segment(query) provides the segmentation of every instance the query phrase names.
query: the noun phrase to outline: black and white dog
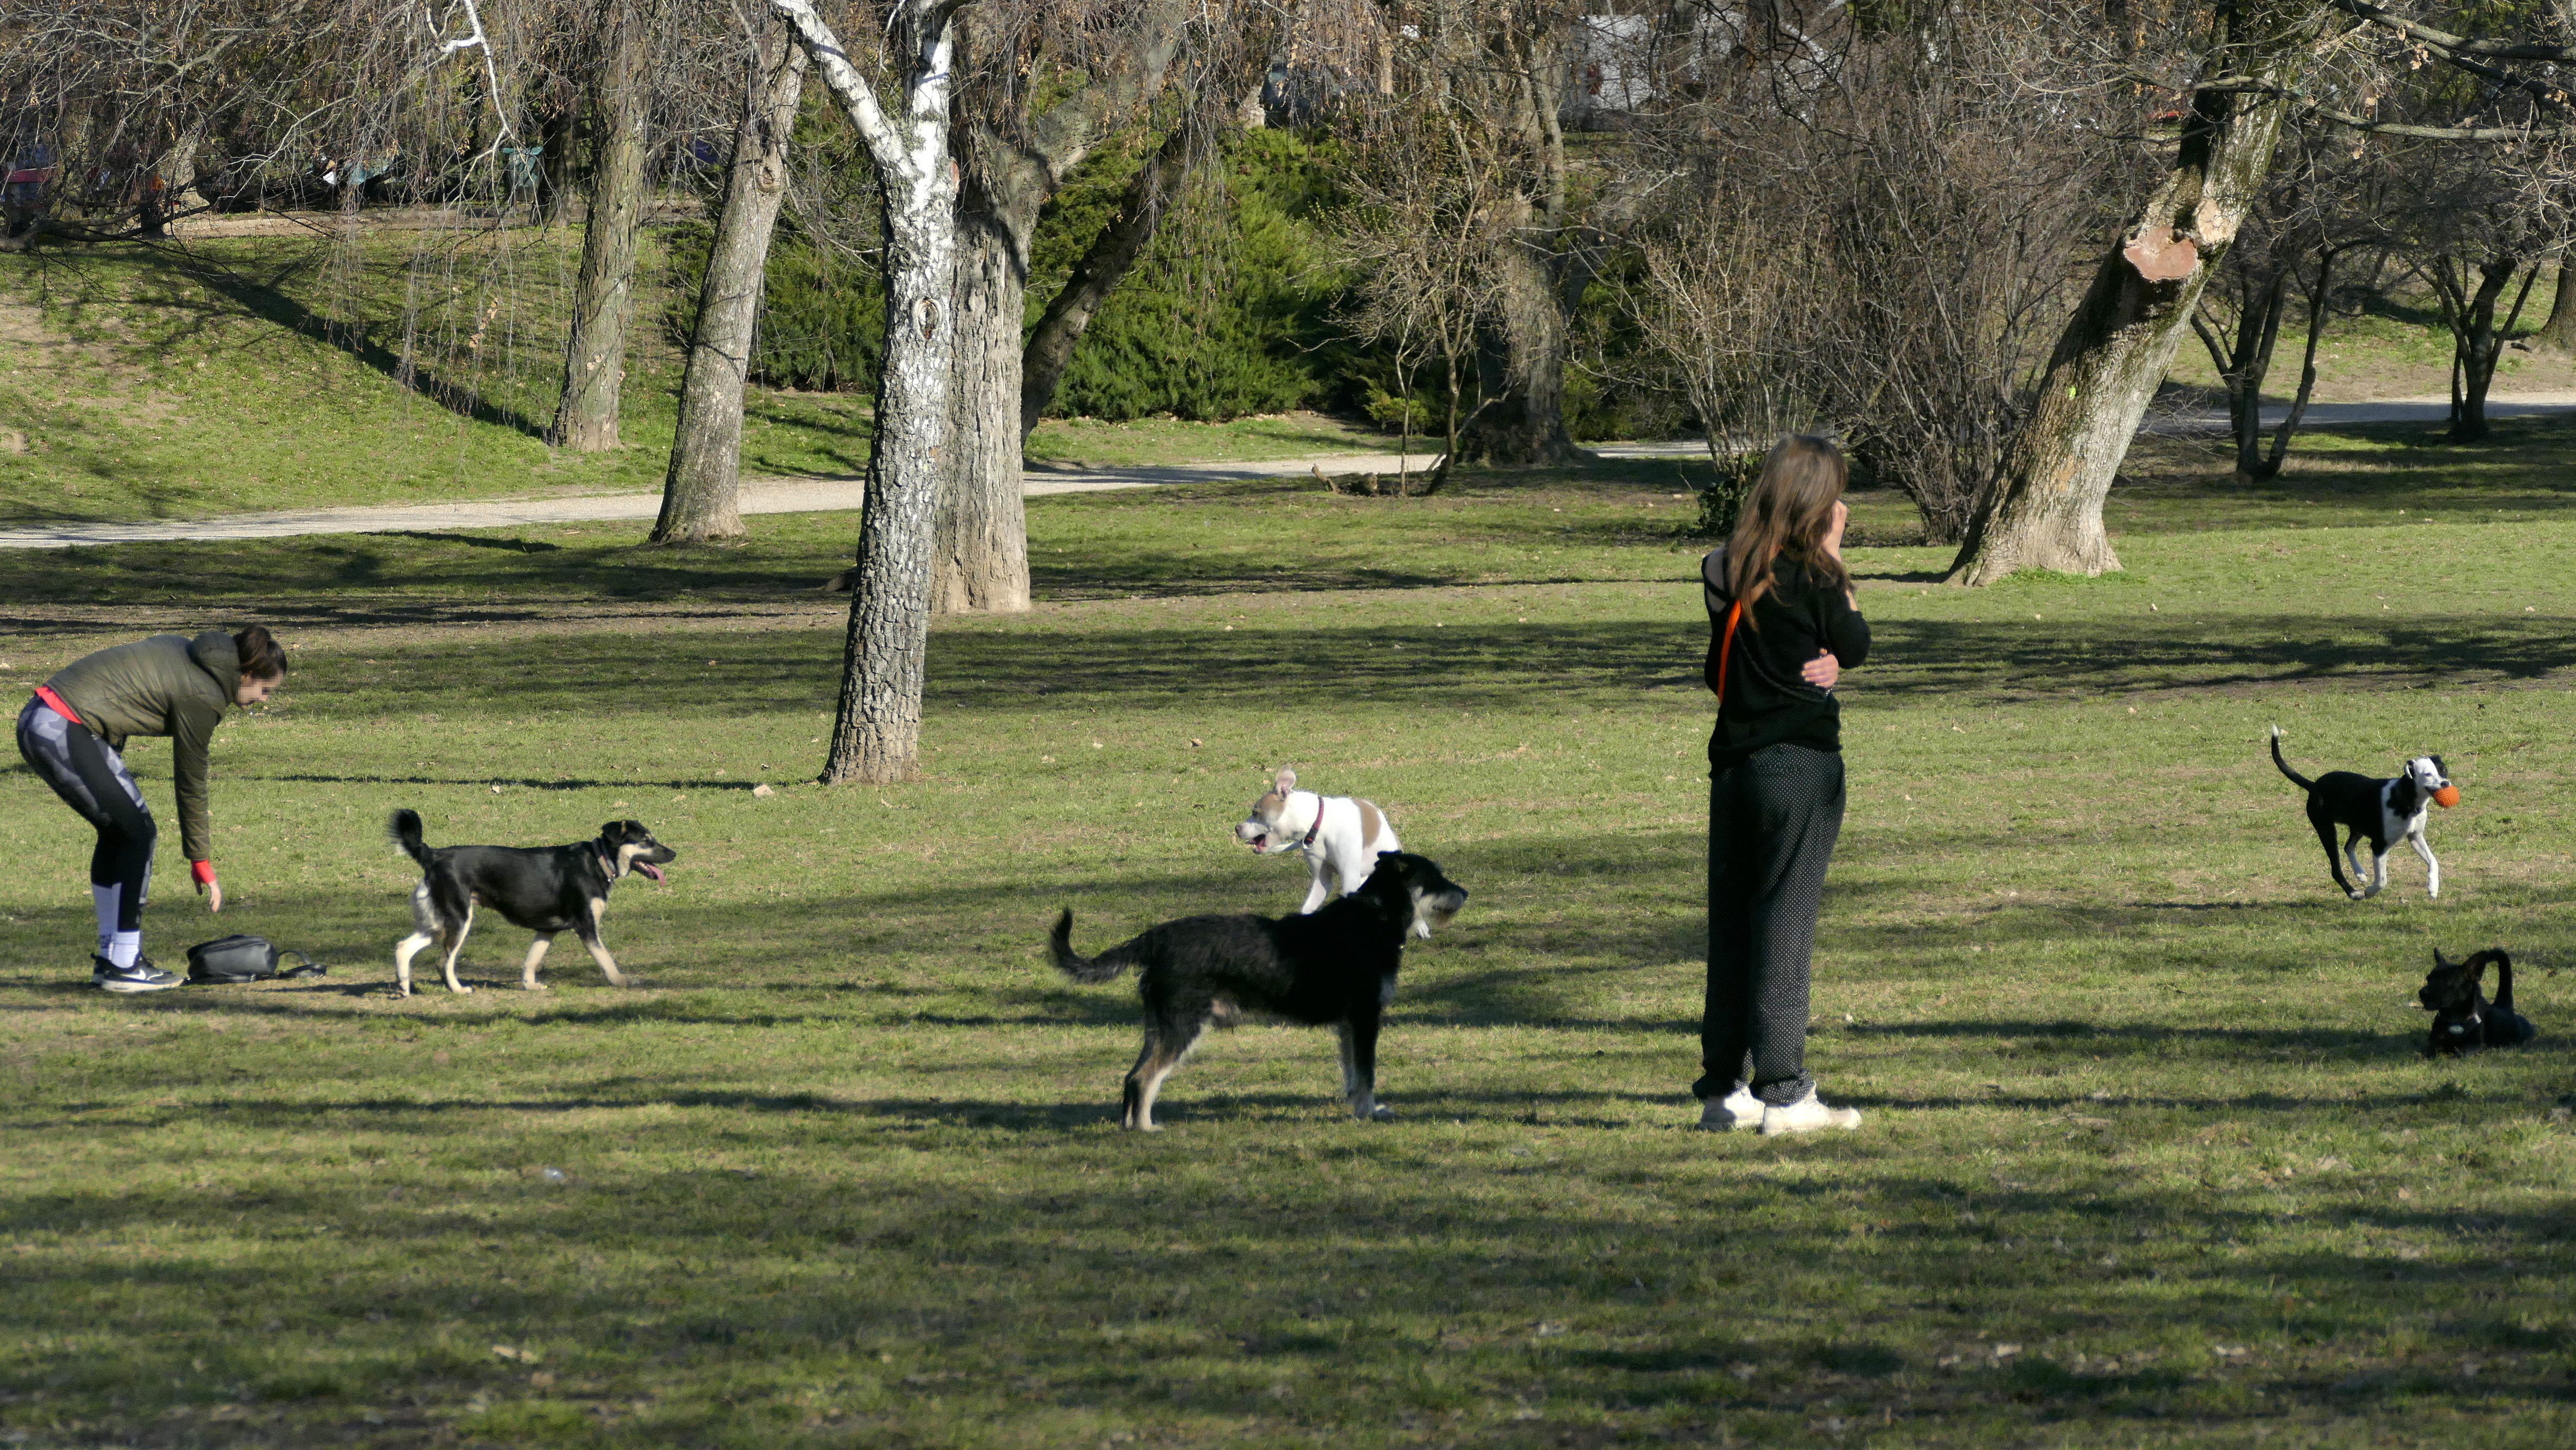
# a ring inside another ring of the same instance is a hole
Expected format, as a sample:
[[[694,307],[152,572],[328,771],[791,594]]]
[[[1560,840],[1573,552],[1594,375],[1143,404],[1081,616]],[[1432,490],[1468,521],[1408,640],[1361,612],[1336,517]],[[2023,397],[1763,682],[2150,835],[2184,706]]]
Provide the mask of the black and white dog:
[[[1106,982],[1130,965],[1140,968],[1139,993],[1145,1010],[1144,1043],[1124,1083],[1122,1123],[1131,1130],[1154,1131],[1153,1104],[1165,1079],[1212,1026],[1230,1026],[1247,1013],[1336,1028],[1340,1036],[1344,1094],[1355,1119],[1390,1120],[1393,1113],[1375,1100],[1375,1054],[1382,1014],[1392,1002],[1404,944],[1451,920],[1469,896],[1428,858],[1388,851],[1358,890],[1307,914],[1276,918],[1249,915],[1192,917],[1166,922],[1088,960],[1071,949],[1072,912],[1065,909],[1050,936],[1054,966],[1081,983]]]
[[[2439,898],[2440,866],[2424,835],[2430,807],[2455,805],[2459,795],[2440,756],[2429,755],[2407,760],[2402,776],[2380,780],[2345,771],[2330,772],[2312,781],[2287,766],[2279,742],[2283,735],[2277,725],[2271,729],[2271,757],[2282,774],[2307,793],[2306,812],[2325,848],[2335,883],[2354,901],[2376,895],[2387,886],[2386,861],[2393,843],[2402,837],[2428,867],[2428,896]],[[2372,843],[2373,857],[2366,890],[2354,887],[2345,877],[2343,865],[2349,859],[2356,878],[2365,876],[2356,848],[2365,837]],[[2348,834],[2339,853],[2335,833],[2340,825]]]
[[[2417,997],[2422,1009],[2435,1013],[2425,1056],[2457,1055],[2490,1047],[2517,1046],[2537,1037],[2536,1026],[2515,1011],[2512,965],[2509,955],[2501,949],[2483,949],[2459,964],[2447,961],[2437,947],[2434,967]],[[2482,973],[2490,962],[2498,968],[2498,991],[2491,1003],[2481,993]]]
[[[392,814],[389,834],[425,873],[411,895],[415,930],[394,949],[399,995],[412,995],[411,961],[425,947],[438,943],[446,986],[455,993],[472,991],[458,980],[456,966],[477,906],[489,906],[514,925],[537,933],[523,964],[522,985],[527,990],[544,990],[536,974],[556,933],[573,930],[613,986],[629,984],[601,941],[600,923],[613,882],[631,870],[658,882],[664,878],[658,867],[675,859],[676,851],[658,842],[640,821],[607,822],[596,839],[544,849],[473,845],[432,848],[425,844],[421,816],[406,807]]]

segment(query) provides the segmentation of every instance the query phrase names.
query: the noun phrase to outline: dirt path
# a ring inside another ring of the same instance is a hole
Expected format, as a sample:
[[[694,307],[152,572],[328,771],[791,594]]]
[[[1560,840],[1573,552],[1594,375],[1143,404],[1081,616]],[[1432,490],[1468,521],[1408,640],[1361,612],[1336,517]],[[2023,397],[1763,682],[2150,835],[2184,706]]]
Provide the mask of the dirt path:
[[[195,520],[139,523],[73,523],[0,527],[0,548],[55,548],[157,541],[265,538],[341,533],[434,532],[603,520],[650,520],[659,516],[659,494],[621,494],[243,514]],[[1030,471],[1024,475],[1024,495],[1030,497],[1305,474],[1315,468],[1327,473],[1393,471],[1399,461],[1395,454],[1363,454],[1245,462]],[[863,482],[854,477],[744,480],[740,506],[743,514],[850,511],[861,507]],[[1599,444],[1596,451],[1607,457],[1689,457],[1701,451],[1696,443]],[[1416,453],[1416,469],[1430,460]]]

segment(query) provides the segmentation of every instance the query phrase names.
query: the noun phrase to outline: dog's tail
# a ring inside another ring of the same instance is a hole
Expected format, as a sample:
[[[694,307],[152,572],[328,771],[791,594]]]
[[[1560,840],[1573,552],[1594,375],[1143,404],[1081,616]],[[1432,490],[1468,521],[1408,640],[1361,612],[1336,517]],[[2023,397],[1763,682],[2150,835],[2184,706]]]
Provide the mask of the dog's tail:
[[[424,870],[429,869],[433,855],[424,840],[422,819],[416,811],[402,807],[394,812],[389,822],[389,834],[393,841]]]
[[[2283,732],[2275,725],[2271,727],[2271,740],[2270,749],[2273,762],[2282,774],[2304,791],[2313,789],[2314,782],[2293,770],[2285,761],[2279,743]]]
[[[1122,948],[1114,948],[1095,958],[1086,959],[1072,949],[1070,936],[1073,916],[1068,907],[1061,914],[1050,935],[1049,944],[1051,960],[1058,969],[1076,981],[1086,983],[1098,983],[1114,979],[1132,963]]]
[[[2511,959],[2507,952],[2501,949],[2490,948],[2474,954],[2466,965],[2477,968],[2491,961],[2498,969],[2498,989],[2493,1001],[2494,1005],[2506,1012],[2514,1011],[2513,969]]]

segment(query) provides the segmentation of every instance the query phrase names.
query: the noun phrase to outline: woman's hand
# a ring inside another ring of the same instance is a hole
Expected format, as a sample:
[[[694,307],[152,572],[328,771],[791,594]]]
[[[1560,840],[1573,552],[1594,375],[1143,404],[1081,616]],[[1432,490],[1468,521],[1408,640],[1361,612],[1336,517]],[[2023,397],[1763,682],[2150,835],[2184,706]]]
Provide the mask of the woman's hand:
[[[1838,659],[1827,649],[1801,667],[1801,678],[1808,684],[1830,692],[1838,681],[1840,667]]]
[[[210,913],[219,913],[223,903],[223,894],[218,882],[210,880],[199,884],[199,892],[206,897]]]

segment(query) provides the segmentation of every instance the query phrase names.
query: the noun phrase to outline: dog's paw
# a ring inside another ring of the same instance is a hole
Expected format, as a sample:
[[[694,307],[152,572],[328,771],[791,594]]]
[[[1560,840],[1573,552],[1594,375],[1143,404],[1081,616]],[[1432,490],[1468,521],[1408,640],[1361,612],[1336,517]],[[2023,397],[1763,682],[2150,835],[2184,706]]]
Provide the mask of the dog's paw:
[[[1367,1116],[1367,1121],[1382,1122],[1391,1122],[1395,1120],[1395,1115],[1389,1105],[1379,1104],[1372,1107]]]
[[[474,987],[460,984],[451,989],[453,993],[461,995],[470,994],[476,990]]]
[[[535,981],[524,981],[523,990],[543,992],[549,990],[548,984]]]

